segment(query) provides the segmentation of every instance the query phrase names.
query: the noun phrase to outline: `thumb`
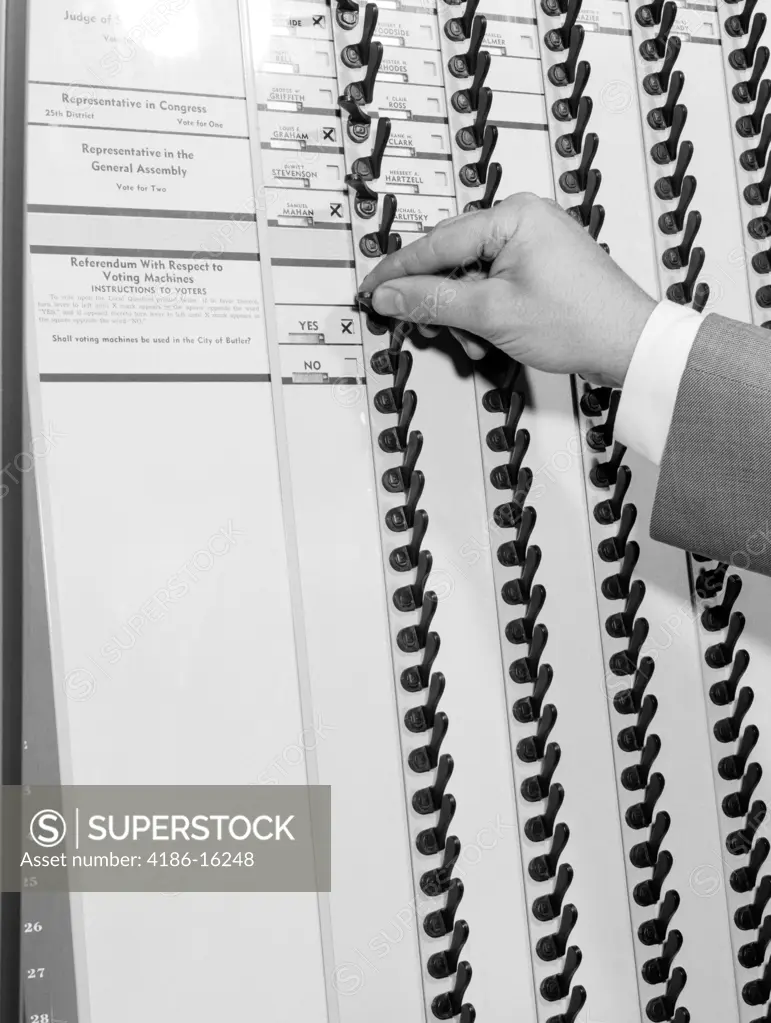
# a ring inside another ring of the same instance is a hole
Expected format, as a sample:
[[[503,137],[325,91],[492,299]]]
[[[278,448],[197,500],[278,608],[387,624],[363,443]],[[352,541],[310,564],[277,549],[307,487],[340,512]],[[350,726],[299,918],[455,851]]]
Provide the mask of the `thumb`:
[[[413,276],[392,280],[376,288],[372,297],[373,308],[379,314],[419,324],[433,324],[455,328],[483,336],[486,325],[490,322],[491,290],[489,280],[456,279],[433,276]]]

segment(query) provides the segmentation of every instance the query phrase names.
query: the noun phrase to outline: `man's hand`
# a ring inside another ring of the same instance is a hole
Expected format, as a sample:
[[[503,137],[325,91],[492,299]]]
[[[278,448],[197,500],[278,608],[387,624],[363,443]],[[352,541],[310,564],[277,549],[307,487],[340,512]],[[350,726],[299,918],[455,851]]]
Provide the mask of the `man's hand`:
[[[470,213],[440,223],[430,234],[384,259],[362,283],[362,293],[372,293],[374,309],[380,314],[425,325],[442,325],[452,328],[465,343],[465,331],[504,349],[511,357],[537,369],[561,373],[577,373],[594,382],[618,387],[623,383],[636,343],[655,304],[572,219],[553,202],[524,193],[513,195],[491,209]],[[465,345],[471,356],[480,354],[477,346]]]

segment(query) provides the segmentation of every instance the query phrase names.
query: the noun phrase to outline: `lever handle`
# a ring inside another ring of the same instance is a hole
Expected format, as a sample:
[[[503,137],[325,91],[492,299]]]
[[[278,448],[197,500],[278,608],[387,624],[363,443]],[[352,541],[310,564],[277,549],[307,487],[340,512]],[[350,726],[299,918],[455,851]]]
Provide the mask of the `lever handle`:
[[[685,140],[681,145],[678,154],[676,166],[673,174],[657,180],[654,185],[654,190],[657,196],[665,202],[680,197],[687,170],[693,157],[694,150],[693,143]]]
[[[667,248],[662,256],[662,262],[667,269],[676,270],[688,265],[692,248],[702,222],[702,215],[697,211],[690,211],[687,218],[683,238],[680,245]]]
[[[453,77],[460,78],[474,76],[477,69],[478,60],[481,48],[486,33],[487,21],[485,15],[476,15],[473,20],[470,37],[469,48],[466,53],[452,56],[448,63],[448,68]]]
[[[693,298],[697,279],[703,268],[705,260],[705,250],[700,247],[696,247],[691,251],[687,274],[684,280],[671,285],[667,288],[666,295],[669,300],[684,305],[690,303]]]
[[[401,248],[402,240],[398,233],[390,234],[396,216],[397,208],[397,200],[395,195],[389,193],[384,196],[381,223],[378,231],[364,235],[360,241],[360,250],[366,257],[375,258],[396,252]]]
[[[452,873],[461,852],[460,840],[455,836],[450,836],[446,841],[442,865],[423,874],[420,880],[421,891],[429,897],[437,897],[447,891],[451,883]]]
[[[739,780],[743,777],[748,759],[756,745],[759,738],[759,731],[756,725],[749,725],[742,733],[738,748],[735,753],[720,759],[718,766],[718,772],[721,778],[727,781],[734,781]]]
[[[469,151],[479,148],[483,145],[485,134],[493,99],[493,93],[491,89],[485,86],[480,91],[477,114],[473,125],[459,129],[456,135],[456,141],[459,147],[465,151]]]
[[[738,71],[748,70],[753,65],[759,42],[765,30],[767,19],[765,13],[757,13],[753,19],[746,47],[735,49],[729,52],[728,58],[730,66]]]
[[[576,24],[571,30],[568,53],[565,61],[552,65],[547,72],[548,79],[554,86],[560,88],[575,82],[577,63],[584,40],[585,31],[582,25]]]
[[[462,16],[450,19],[445,25],[444,29],[446,37],[454,42],[458,42],[466,40],[471,35],[473,24],[480,0],[467,0],[465,12]]]
[[[523,798],[529,802],[535,802],[545,799],[549,791],[552,778],[561,759],[561,749],[557,743],[549,743],[546,748],[542,763],[540,774],[525,779],[522,783],[520,789]]]
[[[464,212],[471,212],[483,209],[488,209],[492,207],[502,178],[502,167],[500,163],[492,162],[489,166],[487,174],[487,180],[484,195],[482,199],[468,202],[464,208]]]
[[[732,94],[736,102],[741,103],[753,102],[756,98],[760,81],[768,65],[771,54],[768,47],[760,46],[756,52],[751,77],[745,82],[736,83],[733,87]]]
[[[759,0],[745,0],[745,4],[741,14],[728,16],[724,23],[724,27],[727,34],[732,37],[737,38],[745,35],[749,31],[751,19],[758,1]]]
[[[512,710],[515,720],[522,724],[534,723],[539,719],[543,703],[546,697],[553,678],[553,670],[550,665],[545,664],[541,666],[531,695],[515,701]]]
[[[640,925],[638,929],[638,936],[642,944],[649,946],[662,944],[665,939],[669,926],[680,905],[680,896],[676,890],[669,890],[659,908],[658,917],[654,920],[649,920]],[[647,903],[648,905],[655,904],[658,900],[658,895],[653,903]],[[661,855],[657,863],[657,870],[661,861]]]
[[[459,173],[462,183],[468,187],[476,187],[485,183],[490,162],[498,140],[498,126],[488,124],[485,131],[481,154],[478,161],[463,166]]]
[[[683,230],[685,218],[689,207],[694,197],[697,185],[696,178],[692,175],[686,175],[683,181],[677,207],[673,210],[661,214],[658,219],[658,225],[662,233],[670,235],[679,233]]]
[[[656,96],[662,95],[667,92],[671,75],[681,49],[682,43],[679,36],[670,36],[667,42],[663,65],[659,71],[650,73],[643,78],[643,88],[649,95]]]
[[[587,188],[588,176],[599,147],[599,137],[595,132],[590,132],[585,135],[581,162],[578,168],[563,172],[558,179],[560,187],[565,193],[573,194],[583,191]],[[590,226],[590,234],[596,239],[598,233],[592,233]]]
[[[626,553],[628,538],[635,524],[637,513],[636,506],[632,504],[626,504],[622,511],[618,535],[603,539],[598,545],[598,554],[603,561],[611,562],[623,559]]]
[[[668,0],[664,5],[658,32],[655,37],[642,41],[639,47],[639,52],[643,60],[651,62],[664,59],[666,55],[668,39],[675,22],[677,14],[677,6],[672,0]]]
[[[671,127],[675,110],[685,83],[685,75],[680,71],[675,71],[671,77],[667,98],[663,106],[648,111],[647,120],[651,128],[655,130],[662,130]]]
[[[450,947],[445,951],[434,953],[430,956],[427,962],[427,972],[435,979],[444,979],[456,972],[461,952],[468,939],[469,929],[467,922],[463,920],[457,920],[454,926]]]
[[[341,60],[348,68],[357,69],[369,64],[371,53],[372,41],[378,21],[379,9],[376,3],[368,3],[366,6],[361,39],[359,43],[345,46],[341,53]]]
[[[491,56],[489,51],[483,50],[478,55],[476,69],[474,73],[472,84],[468,89],[457,90],[450,99],[455,110],[460,113],[474,112],[478,109],[480,93],[489,72],[491,64]]]
[[[581,153],[583,137],[593,109],[593,102],[591,97],[583,96],[579,104],[575,128],[572,132],[559,136],[555,142],[555,148],[558,154],[567,158],[571,158]]]
[[[582,0],[569,0],[567,8],[565,20],[560,28],[548,30],[544,36],[544,43],[548,49],[556,52],[569,48],[571,32],[576,22],[582,6]]]
[[[349,177],[366,182],[377,180],[380,176],[383,157],[391,135],[392,123],[390,118],[380,117],[378,121],[373,149],[370,156],[357,158],[353,163]]]
[[[634,765],[630,765],[621,771],[621,781],[624,788],[628,791],[638,791],[647,787],[650,771],[661,750],[661,741],[659,735],[652,734],[647,737],[639,763]]]
[[[556,99],[552,105],[553,116],[560,121],[568,121],[576,118],[579,104],[587,86],[591,71],[591,65],[586,61],[581,61],[577,66],[573,86],[573,90],[569,99]]]
[[[553,934],[540,938],[536,945],[536,953],[542,961],[551,962],[565,955],[568,939],[577,922],[578,912],[574,905],[569,904],[564,907],[558,931]]]

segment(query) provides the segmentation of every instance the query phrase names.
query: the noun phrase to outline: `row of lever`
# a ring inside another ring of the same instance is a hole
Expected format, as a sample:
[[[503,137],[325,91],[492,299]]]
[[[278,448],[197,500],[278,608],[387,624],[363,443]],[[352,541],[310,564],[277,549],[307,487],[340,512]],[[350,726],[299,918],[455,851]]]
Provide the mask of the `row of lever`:
[[[768,47],[759,45],[767,24],[767,17],[763,12],[753,15],[758,0],[745,0],[741,13],[727,18],[724,24],[727,35],[739,39],[748,36],[746,45],[731,50],[728,56],[729,63],[737,71],[752,70],[749,79],[736,83],[732,90],[733,99],[740,104],[755,104],[753,112],[738,117],[735,123],[736,132],[743,139],[755,139],[757,143],[740,154],[740,166],[748,173],[763,171],[761,179],[745,186],[743,193],[745,201],[753,207],[768,203],[771,192],[771,161],[768,156],[771,139],[771,115],[765,115],[771,96],[771,80],[763,77],[768,66],[771,53]],[[771,204],[765,214],[752,218],[747,225],[748,234],[756,240],[764,241],[771,237]],[[754,271],[762,276],[771,272],[771,248],[754,254],[751,261]],[[771,285],[762,285],[755,291],[755,298],[760,308],[771,308]],[[771,326],[770,320],[762,325]]]
[[[536,733],[518,742],[516,749],[519,759],[528,764],[541,763],[539,774],[525,778],[519,789],[526,802],[545,802],[543,811],[527,819],[523,827],[525,838],[534,844],[551,840],[550,852],[533,857],[528,864],[528,876],[539,884],[557,878],[553,893],[535,898],[531,911],[540,923],[560,919],[558,930],[536,942],[536,953],[542,961],[551,962],[565,957],[561,972],[542,979],[539,994],[548,1002],[570,997],[566,1011],[550,1023],[573,1021],[586,1003],[586,989],[572,983],[582,959],[581,949],[568,943],[579,916],[575,905],[562,903],[573,876],[572,866],[559,862],[569,839],[569,827],[556,821],[565,797],[563,786],[552,780],[562,757],[559,744],[548,740],[558,717],[555,705],[544,704],[554,675],[551,666],[540,662],[549,635],[546,626],[536,622],[546,600],[546,589],[533,581],[540,563],[540,548],[529,543],[536,519],[535,509],[525,503],[534,478],[531,470],[524,465],[530,439],[528,431],[518,426],[524,407],[524,396],[516,390],[513,378],[504,387],[486,392],[482,404],[487,413],[503,415],[503,422],[486,433],[486,445],[493,453],[507,455],[507,461],[494,467],[489,476],[495,490],[511,493],[511,499],[495,507],[492,517],[501,530],[511,529],[517,534],[498,548],[498,561],[505,566],[520,568],[519,577],[503,584],[502,597],[507,604],[524,608],[522,616],[507,623],[505,633],[511,644],[527,645],[527,654],[513,661],[508,672],[515,683],[532,685],[531,693],[514,701],[512,714],[520,724],[536,724]]]
[[[660,903],[658,919],[641,924],[637,934],[644,945],[661,944],[660,954],[644,962],[641,973],[646,983],[653,985],[666,984],[665,993],[648,1001],[645,1012],[652,1023],[674,1019],[688,1020],[688,1011],[676,1005],[687,979],[684,970],[671,966],[682,945],[682,934],[669,926],[681,902],[676,890],[663,891],[674,862],[671,853],[661,847],[672,823],[669,814],[656,808],[666,786],[663,774],[652,770],[662,747],[658,734],[648,732],[659,707],[655,695],[646,692],[656,667],[653,658],[639,655],[649,633],[648,621],[638,615],[646,593],[645,582],[632,578],[639,558],[639,544],[628,538],[636,520],[636,506],[624,503],[633,476],[622,462],[627,449],[612,438],[621,393],[609,388],[588,388],[580,400],[581,413],[595,419],[607,412],[605,421],[590,427],[585,438],[590,449],[601,454],[613,446],[609,460],[596,462],[589,474],[594,487],[613,490],[611,496],[594,505],[594,518],[601,526],[618,526],[618,533],[599,542],[598,552],[603,562],[621,561],[620,571],[602,581],[602,591],[607,600],[624,600],[624,610],[609,615],[604,626],[611,638],[627,640],[625,648],[611,655],[609,666],[614,675],[632,677],[631,685],[614,693],[613,707],[620,716],[635,716],[635,722],[619,730],[616,741],[622,752],[639,755],[639,761],[622,769],[620,779],[624,790],[641,793],[642,799],[626,808],[625,824],[634,831],[647,830],[647,837],[630,848],[629,859],[633,867],[651,872],[649,877],[633,886],[632,896],[637,906],[650,907]]]

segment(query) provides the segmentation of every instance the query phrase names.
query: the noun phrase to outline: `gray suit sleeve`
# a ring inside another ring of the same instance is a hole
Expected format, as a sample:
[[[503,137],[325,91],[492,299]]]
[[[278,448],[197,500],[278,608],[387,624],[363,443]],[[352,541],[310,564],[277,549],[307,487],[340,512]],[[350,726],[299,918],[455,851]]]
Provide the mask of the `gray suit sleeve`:
[[[651,537],[664,543],[771,576],[771,331],[745,325],[715,314],[706,316],[696,337],[679,387],[673,418],[663,456],[651,523]]]

